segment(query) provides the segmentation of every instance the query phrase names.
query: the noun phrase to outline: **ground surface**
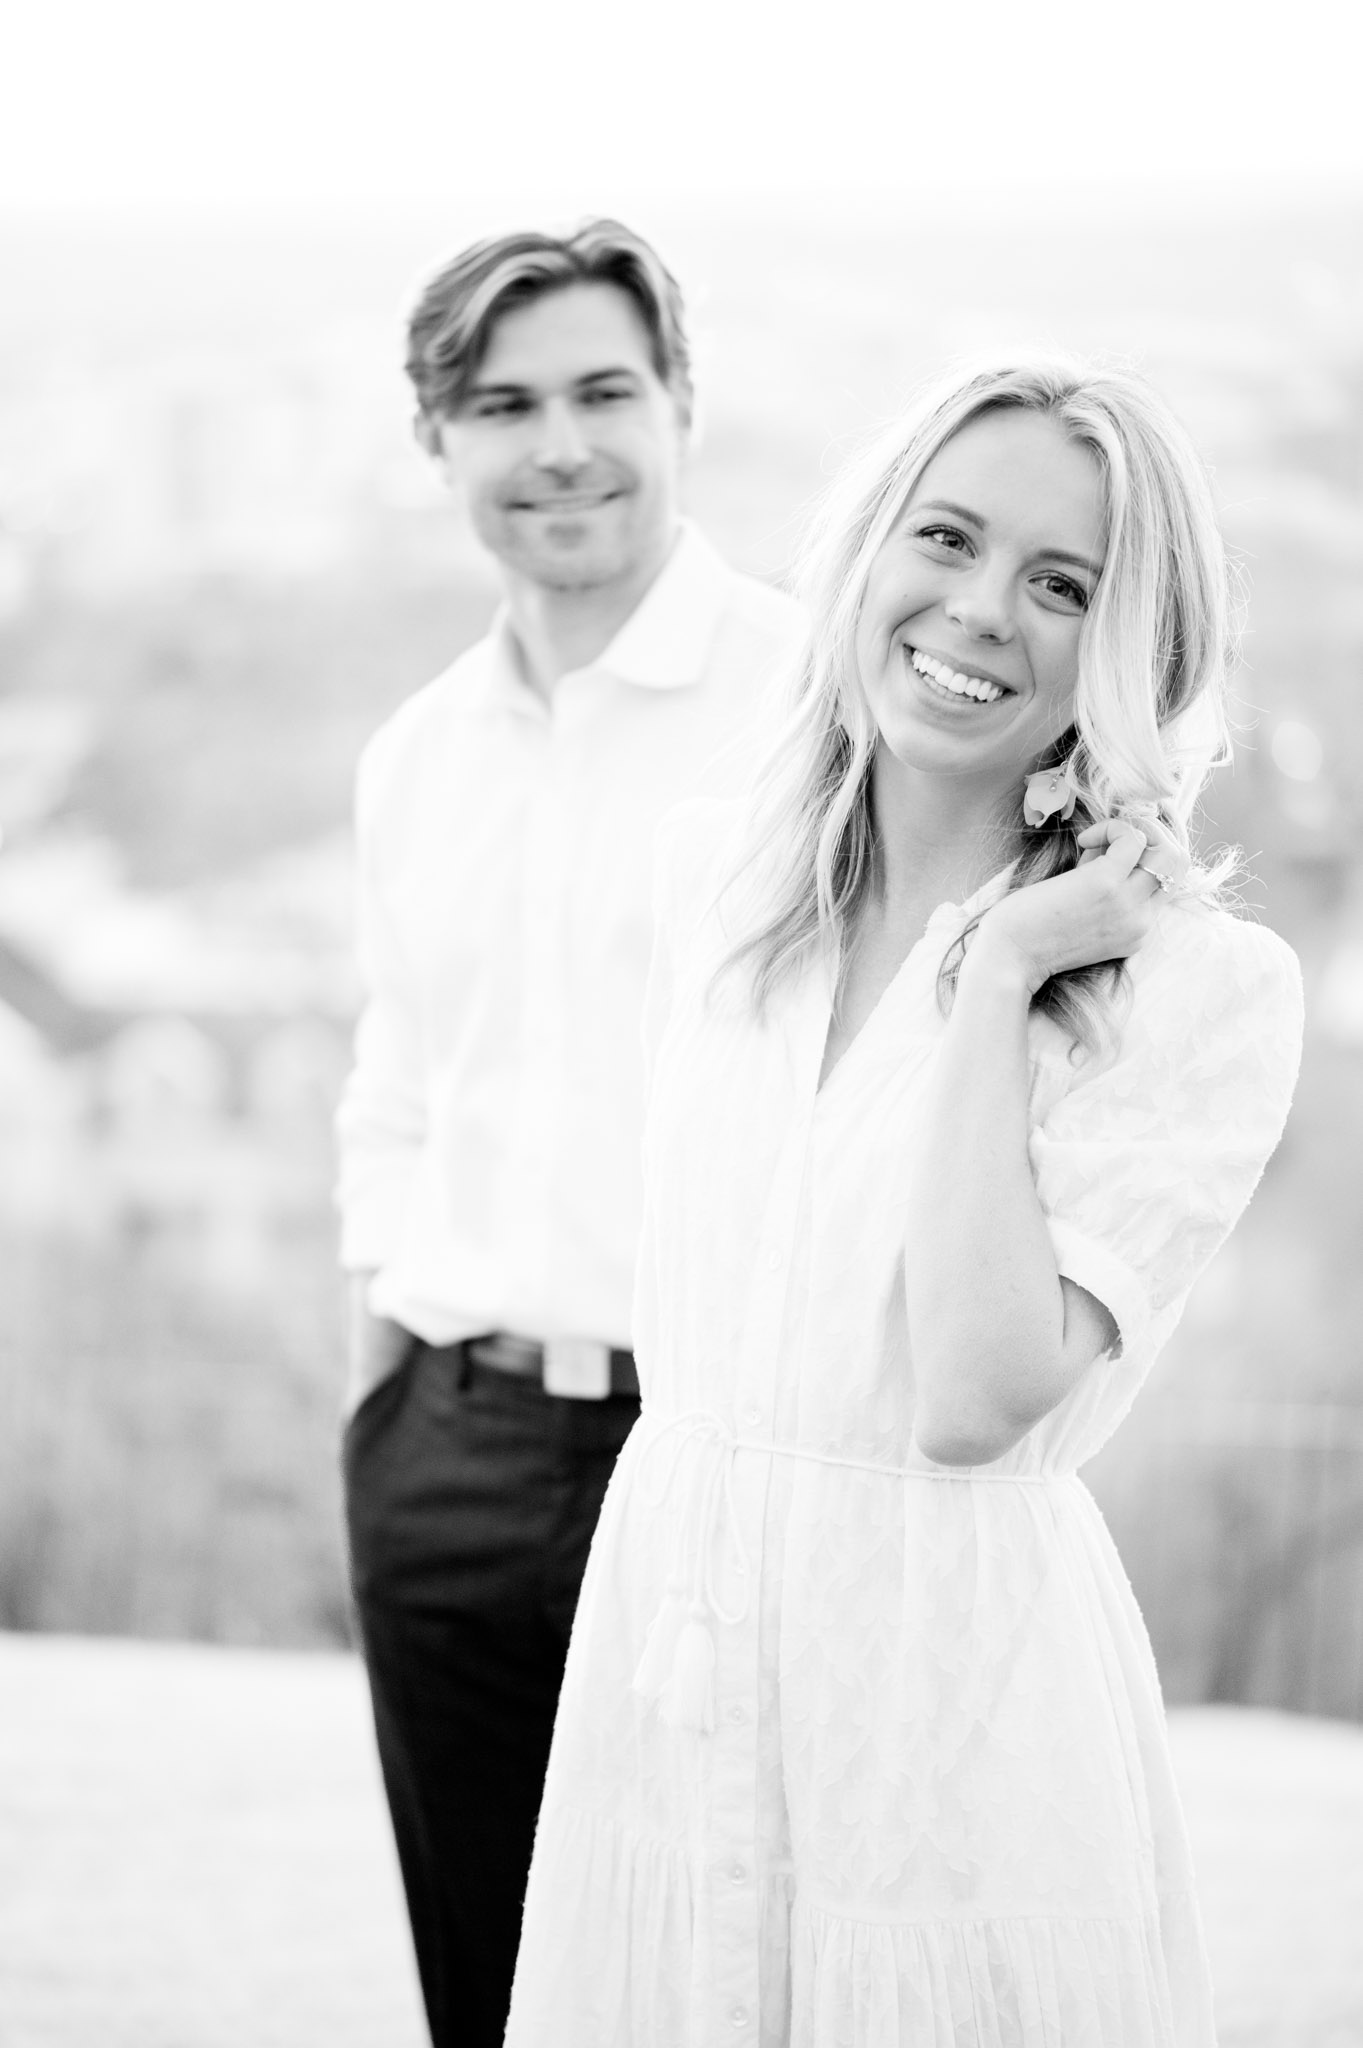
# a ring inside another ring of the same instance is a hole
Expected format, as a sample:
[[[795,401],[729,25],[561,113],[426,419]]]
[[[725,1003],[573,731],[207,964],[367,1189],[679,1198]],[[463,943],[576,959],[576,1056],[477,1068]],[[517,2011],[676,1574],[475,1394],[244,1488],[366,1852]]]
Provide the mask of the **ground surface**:
[[[424,2039],[359,1667],[347,1656],[0,1635],[0,2048],[418,2048]]]
[[[0,1634],[0,2048],[421,2048],[423,2036],[358,1666],[349,1657]],[[1221,1997],[1223,2048],[1363,2048],[1363,1729],[1239,1709],[1177,1712],[1171,1721]]]

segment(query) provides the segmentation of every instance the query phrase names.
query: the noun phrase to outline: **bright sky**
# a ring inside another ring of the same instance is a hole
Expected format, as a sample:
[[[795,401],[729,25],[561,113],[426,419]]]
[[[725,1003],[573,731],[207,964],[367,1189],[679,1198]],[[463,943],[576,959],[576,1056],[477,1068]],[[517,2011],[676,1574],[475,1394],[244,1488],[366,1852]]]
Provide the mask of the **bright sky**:
[[[433,200],[478,212],[529,203],[565,213],[639,192],[696,196],[863,192],[899,204],[914,191],[942,207],[1013,200],[1020,186],[1045,183],[1078,202],[1112,179],[1363,187],[1363,127],[1357,104],[1356,8],[1337,0],[1127,0],[1117,9],[1100,0],[697,0],[461,0],[230,0],[8,0],[0,90],[0,205],[176,208]],[[1063,258],[1065,214],[1057,213],[1057,258]]]

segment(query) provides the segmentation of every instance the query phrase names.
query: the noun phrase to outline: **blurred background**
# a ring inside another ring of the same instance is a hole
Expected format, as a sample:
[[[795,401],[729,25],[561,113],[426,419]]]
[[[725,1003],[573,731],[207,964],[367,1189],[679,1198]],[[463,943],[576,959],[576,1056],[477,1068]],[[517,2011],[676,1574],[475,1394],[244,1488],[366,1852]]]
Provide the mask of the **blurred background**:
[[[9,292],[0,339],[0,1625],[298,1645],[344,1641],[333,1456],[340,1364],[328,1124],[353,1025],[348,806],[356,751],[380,718],[482,630],[495,599],[487,570],[409,435],[398,316],[406,285],[470,220],[377,223],[12,225],[0,237]],[[635,204],[688,285],[697,318],[703,410],[690,507],[734,561],[774,578],[786,568],[806,505],[846,444],[948,355],[1000,337],[1057,340],[1134,359],[1171,398],[1212,461],[1227,530],[1251,581],[1236,764],[1213,784],[1203,834],[1246,849],[1249,902],[1302,956],[1312,1025],[1292,1127],[1243,1226],[1202,1284],[1153,1388],[1095,1475],[1145,1607],[1173,1700],[1245,1700],[1363,1718],[1363,576],[1363,207],[1135,214],[1109,225],[1082,264],[1057,263],[1052,223],[820,217],[773,202],[742,211]]]
[[[653,237],[688,291],[702,398],[689,507],[737,565],[779,580],[810,501],[847,447],[953,353],[1010,340],[1097,350],[1148,372],[1211,460],[1226,529],[1250,585],[1235,764],[1210,789],[1203,839],[1244,847],[1247,905],[1298,949],[1309,995],[1307,1055],[1288,1137],[1127,1426],[1090,1473],[1146,1613],[1170,1701],[1240,1703],[1363,1722],[1363,144],[1326,11],[1295,10],[1292,48],[1243,7],[1232,46],[1214,10],[1156,5],[1099,37],[1084,10],[900,25],[889,44],[856,6],[836,35],[763,7],[727,21],[716,5],[644,42],[640,13],[434,23],[408,0],[385,7],[85,8],[60,1],[35,20],[0,92],[0,1629],[311,1649],[347,1643],[335,1470],[341,1339],[330,1193],[330,1118],[352,1031],[350,776],[367,733],[482,631],[496,598],[487,567],[412,441],[400,364],[403,308],[422,273],[474,233],[610,210]]]

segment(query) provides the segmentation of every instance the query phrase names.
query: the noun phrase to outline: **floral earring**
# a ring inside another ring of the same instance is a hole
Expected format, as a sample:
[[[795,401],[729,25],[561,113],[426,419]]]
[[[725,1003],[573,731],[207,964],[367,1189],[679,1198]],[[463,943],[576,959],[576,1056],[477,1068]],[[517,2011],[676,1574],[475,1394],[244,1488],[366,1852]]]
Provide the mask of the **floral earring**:
[[[1073,815],[1077,799],[1077,791],[1071,773],[1070,762],[1066,762],[1057,767],[1037,771],[1026,778],[1023,805],[1024,824],[1033,828],[1041,827],[1053,816],[1063,823]]]

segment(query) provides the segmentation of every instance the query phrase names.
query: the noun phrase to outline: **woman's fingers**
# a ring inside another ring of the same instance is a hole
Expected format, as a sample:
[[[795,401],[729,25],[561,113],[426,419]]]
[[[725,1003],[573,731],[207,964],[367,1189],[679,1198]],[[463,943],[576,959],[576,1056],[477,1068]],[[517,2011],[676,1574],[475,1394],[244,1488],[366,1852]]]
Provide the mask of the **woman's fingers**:
[[[1142,869],[1151,875],[1160,889],[1166,890],[1180,886],[1186,877],[1191,865],[1190,857],[1174,837],[1162,827],[1156,825],[1148,832],[1149,844],[1139,863]]]
[[[1137,819],[1124,815],[1119,815],[1102,819],[1087,827],[1077,835],[1077,842],[1080,846],[1101,848],[1122,835],[1139,831],[1148,841],[1165,834],[1162,827],[1143,818]]]
[[[1161,889],[1177,888],[1186,876],[1190,865],[1189,857],[1173,835],[1155,818],[1142,815],[1139,820],[1123,817],[1100,820],[1077,835],[1077,843],[1082,849],[1079,865],[1085,865],[1097,858],[1117,858],[1123,872],[1130,872],[1137,866],[1150,876],[1155,887]],[[1133,855],[1130,847],[1133,840],[1138,841]]]
[[[1088,857],[1107,857],[1119,846],[1130,852],[1133,863],[1149,841],[1144,827],[1128,819],[1119,817],[1102,820],[1077,835],[1077,843],[1084,848]]]
[[[1105,857],[1116,840],[1133,830],[1128,821],[1118,819],[1104,819],[1088,827],[1077,836],[1077,843],[1082,849],[1079,865],[1086,865],[1097,859]]]
[[[1140,863],[1149,843],[1144,830],[1127,821],[1117,820],[1109,838],[1106,852],[1101,857],[1114,868],[1119,877],[1129,875]]]

